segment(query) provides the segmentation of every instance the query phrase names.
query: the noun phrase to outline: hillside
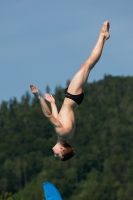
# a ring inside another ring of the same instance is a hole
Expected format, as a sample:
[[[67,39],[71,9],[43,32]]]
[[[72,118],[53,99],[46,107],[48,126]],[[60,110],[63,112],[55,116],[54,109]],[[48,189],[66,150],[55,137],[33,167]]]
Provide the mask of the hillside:
[[[52,148],[56,141],[56,136],[53,128],[49,122],[42,113],[38,100],[27,93],[22,98],[20,103],[16,99],[12,99],[8,102],[2,102],[0,109],[0,191],[13,192],[12,200],[43,200],[42,182],[48,181],[53,183],[59,190],[64,200],[113,200],[133,200],[133,194],[132,190],[133,186],[133,102],[133,77],[119,77],[105,76],[104,79],[87,85],[85,89],[85,97],[84,101],[76,111],[77,124],[75,134],[71,144],[75,149],[76,153],[75,157],[66,162],[62,162],[53,157]],[[63,88],[57,87],[54,94],[59,110],[64,97]]]

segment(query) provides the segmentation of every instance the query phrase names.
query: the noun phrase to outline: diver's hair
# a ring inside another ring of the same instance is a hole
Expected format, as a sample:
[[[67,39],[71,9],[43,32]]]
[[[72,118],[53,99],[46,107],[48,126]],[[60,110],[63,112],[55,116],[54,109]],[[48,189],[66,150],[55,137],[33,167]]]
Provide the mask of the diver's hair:
[[[61,161],[65,161],[71,158],[75,155],[75,153],[74,149],[71,147],[72,146],[66,143],[65,143],[61,145],[64,147],[65,147],[65,149],[62,154],[63,159],[62,157],[61,160]]]

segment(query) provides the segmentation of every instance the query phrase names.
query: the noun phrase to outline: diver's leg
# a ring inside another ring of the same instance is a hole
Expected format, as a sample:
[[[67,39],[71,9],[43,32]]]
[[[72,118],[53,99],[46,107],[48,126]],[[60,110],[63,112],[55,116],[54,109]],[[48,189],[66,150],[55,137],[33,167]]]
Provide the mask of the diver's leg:
[[[75,95],[78,94],[82,93],[83,89],[84,86],[88,78],[88,76],[91,70],[95,65],[98,61],[99,60],[102,53],[103,47],[106,40],[110,37],[109,32],[109,22],[107,21],[105,21],[102,26],[101,31],[100,29],[100,34],[97,42],[89,57],[83,64],[80,69],[75,75],[70,83],[67,91],[70,93]]]

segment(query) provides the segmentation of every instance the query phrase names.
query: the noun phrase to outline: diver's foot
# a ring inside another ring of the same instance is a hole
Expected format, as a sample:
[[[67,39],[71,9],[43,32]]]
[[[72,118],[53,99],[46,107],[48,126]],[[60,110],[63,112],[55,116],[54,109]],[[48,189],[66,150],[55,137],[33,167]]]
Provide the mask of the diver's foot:
[[[109,39],[110,36],[109,31],[110,26],[109,21],[105,21],[102,26],[101,30],[100,31],[100,36],[102,36],[105,42],[108,38]]]

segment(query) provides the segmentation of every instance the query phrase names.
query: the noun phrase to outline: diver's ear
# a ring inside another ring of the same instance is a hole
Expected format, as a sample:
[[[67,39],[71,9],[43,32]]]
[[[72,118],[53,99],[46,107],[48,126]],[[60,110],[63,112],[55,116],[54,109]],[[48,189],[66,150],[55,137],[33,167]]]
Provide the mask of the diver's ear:
[[[60,149],[65,149],[65,147],[61,146],[60,145]]]

